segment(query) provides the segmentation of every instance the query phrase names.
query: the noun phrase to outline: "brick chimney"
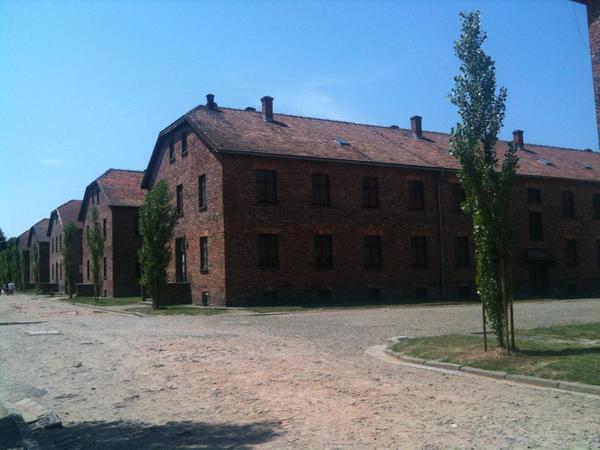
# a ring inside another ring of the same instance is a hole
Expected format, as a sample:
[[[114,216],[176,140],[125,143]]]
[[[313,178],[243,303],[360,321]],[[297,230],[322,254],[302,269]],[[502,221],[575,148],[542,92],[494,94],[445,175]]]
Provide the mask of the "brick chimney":
[[[423,137],[422,132],[422,117],[417,115],[410,117],[411,125],[411,130],[414,136],[415,137],[419,139]]]
[[[524,145],[523,130],[518,129],[513,131],[513,142],[515,146],[518,150],[524,149]]]
[[[262,117],[265,122],[273,122],[273,97],[269,96],[265,96],[261,98],[262,108]]]
[[[206,97],[207,101],[206,105],[208,109],[213,110],[215,110],[217,105],[216,104],[214,100],[214,97],[216,97],[212,94],[207,94]]]

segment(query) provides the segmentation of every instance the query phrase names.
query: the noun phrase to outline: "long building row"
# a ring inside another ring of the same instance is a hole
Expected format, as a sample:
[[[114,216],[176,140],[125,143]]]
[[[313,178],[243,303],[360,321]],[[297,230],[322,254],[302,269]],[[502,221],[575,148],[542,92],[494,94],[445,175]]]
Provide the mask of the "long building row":
[[[173,239],[168,291],[175,301],[229,305],[288,303],[389,301],[470,298],[475,296],[472,224],[460,208],[464,195],[457,179],[457,166],[446,134],[423,131],[421,117],[411,117],[411,129],[356,124],[273,113],[273,98],[263,96],[261,110],[220,108],[210,94],[205,104],[198,106],[161,131],[145,172],[109,169],[86,187],[82,200],[72,200],[60,206],[20,236],[17,245],[31,257],[33,246],[39,254],[40,281],[45,290],[64,290],[62,252],[65,224],[75,222],[79,265],[78,293],[92,293],[92,277],[86,231],[92,224],[92,210],[96,208],[104,239],[103,294],[107,296],[127,296],[140,294],[138,254],[138,211],[146,192],[162,179],[169,184],[179,216]],[[517,251],[514,258],[515,292],[522,297],[600,295],[600,157],[599,153],[528,144],[519,129],[512,135],[520,157],[519,176],[513,190],[513,207],[517,224]],[[500,142],[497,147],[501,154],[508,144]],[[29,283],[35,278],[32,268]]]

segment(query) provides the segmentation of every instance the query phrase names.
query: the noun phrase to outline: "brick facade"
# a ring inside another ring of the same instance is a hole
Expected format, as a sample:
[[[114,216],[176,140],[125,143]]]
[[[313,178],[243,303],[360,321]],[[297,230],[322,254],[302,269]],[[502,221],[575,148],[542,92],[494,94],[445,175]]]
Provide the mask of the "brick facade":
[[[231,306],[268,303],[322,303],[395,302],[410,300],[456,299],[476,296],[473,240],[470,219],[456,208],[458,188],[455,168],[406,166],[364,161],[335,161],[327,158],[225,150],[208,131],[181,119],[160,134],[142,185],[146,188],[165,178],[174,194],[181,185],[183,214],[175,230],[175,239],[185,238],[186,283],[190,283],[193,303],[202,303],[202,292],[209,292],[212,303]],[[593,194],[600,194],[600,181],[587,164],[600,168],[598,154],[523,144],[521,151],[522,168],[513,193],[517,232],[517,250],[512,265],[515,275],[515,292],[520,297],[600,295],[600,218],[595,218]],[[399,152],[436,156],[420,147],[431,144],[439,145],[441,158],[448,154],[438,134],[426,133],[416,138],[401,130],[407,138]],[[276,172],[276,203],[263,205],[257,201],[257,171]],[[269,133],[283,133],[279,127],[295,128],[294,117],[278,115],[271,124],[262,121],[252,125],[259,140]],[[327,268],[315,267],[316,235],[332,243],[333,264]],[[249,146],[254,136],[248,132],[240,136],[236,121],[227,117],[225,108],[207,126],[226,124],[232,137]],[[362,203],[362,179],[378,179],[378,207],[366,208]],[[263,267],[259,263],[261,234],[276,242],[276,262]],[[328,204],[315,206],[312,179],[328,180]],[[367,242],[374,242],[381,247],[381,264],[371,268],[366,261]],[[200,237],[208,238],[208,271],[200,270]],[[571,191],[575,210],[573,218],[563,216],[563,194]],[[177,261],[182,259],[172,242],[173,257],[168,273],[170,282],[178,281]],[[409,208],[412,202],[411,186],[422,186],[422,208]],[[199,209],[199,176],[206,175],[206,209]],[[568,239],[575,239],[576,261],[567,262]],[[541,220],[541,236],[532,236],[530,220]],[[529,189],[539,189],[540,197],[533,203],[528,197]],[[339,122],[317,121],[321,127],[340,127]],[[342,130],[355,141],[360,137],[356,130]],[[238,120],[255,120],[253,111]],[[272,136],[274,146],[280,145],[282,137]],[[185,135],[187,153],[182,155],[182,140]],[[311,151],[299,143],[298,153]]]
[[[78,219],[82,222],[82,283],[87,284],[93,283],[93,275],[91,257],[87,241],[87,229],[93,227],[92,217],[94,208],[98,213],[98,222],[104,236],[104,258],[101,264],[101,271],[103,278],[101,294],[110,297],[119,297],[140,295],[139,272],[139,267],[137,263],[137,254],[140,244],[140,240],[137,232],[138,216],[139,207],[143,197],[143,191],[138,187],[141,180],[141,172],[110,169],[87,187]]]
[[[577,0],[581,3],[585,3],[587,7],[588,26],[589,34],[592,69],[596,114],[599,140],[600,138],[600,1],[596,0]]]
[[[63,265],[63,259],[62,252],[65,244],[64,229],[67,224],[72,223],[76,226],[76,231],[73,236],[71,244],[74,250],[74,258],[76,262],[76,269],[77,273],[76,282],[79,283],[83,282],[81,270],[82,262],[82,224],[76,219],[81,205],[81,201],[77,200],[71,200],[52,211],[48,228],[50,275],[50,282],[56,284],[58,292],[65,292],[65,269]]]
[[[50,268],[49,253],[49,241],[47,235],[47,228],[49,223],[49,219],[43,219],[30,228],[28,239],[30,273],[29,278],[32,283],[35,283],[36,279],[35,268],[32,260],[34,253],[33,247],[37,247],[39,256],[39,283],[49,283]]]

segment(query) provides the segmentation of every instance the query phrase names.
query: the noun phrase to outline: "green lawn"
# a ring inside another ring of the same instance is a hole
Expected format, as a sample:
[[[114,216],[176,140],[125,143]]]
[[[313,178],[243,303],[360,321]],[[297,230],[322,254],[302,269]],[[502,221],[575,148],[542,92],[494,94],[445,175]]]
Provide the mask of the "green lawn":
[[[487,353],[483,351],[483,338],[479,336],[454,335],[411,339],[393,345],[393,350],[404,354],[421,358],[461,364],[484,369],[504,371],[513,374],[520,374],[553,379],[600,385],[600,345],[585,345],[575,342],[563,343],[550,340],[538,339],[532,340],[519,338],[525,336],[549,337],[563,340],[580,339],[598,339],[600,335],[600,323],[593,324],[551,327],[520,331],[516,334],[516,343],[518,351],[507,357],[504,351],[495,345],[494,338],[490,339],[490,349]]]
[[[134,304],[138,304],[141,302],[141,298],[138,296],[134,297],[110,298],[105,298],[97,300],[92,297],[74,297],[73,299],[65,298],[60,298],[61,301],[84,304],[88,305],[103,306],[113,306]]]
[[[221,314],[227,311],[221,308],[200,308],[181,305],[167,306],[163,309],[153,309],[150,307],[144,307],[128,308],[123,311],[130,312],[136,312],[148,315],[207,315],[205,316]]]

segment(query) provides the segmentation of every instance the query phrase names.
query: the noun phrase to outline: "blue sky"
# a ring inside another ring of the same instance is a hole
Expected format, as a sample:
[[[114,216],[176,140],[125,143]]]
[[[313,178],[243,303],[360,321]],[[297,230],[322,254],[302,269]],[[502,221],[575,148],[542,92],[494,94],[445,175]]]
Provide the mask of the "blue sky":
[[[524,128],[526,142],[598,149],[585,7],[567,0],[513,0],[295,1],[54,1],[0,0],[0,226],[9,237],[20,233],[66,200],[83,197],[84,187],[109,167],[144,170],[158,132],[191,108],[205,101],[205,94],[213,92],[219,105],[235,107],[260,106],[260,96],[273,95],[275,112],[408,127],[410,115],[422,114],[424,129],[447,132],[458,119],[448,97],[458,65],[451,46],[459,31],[458,12],[479,8],[489,38],[486,49],[496,61],[498,82],[508,89],[507,115],[501,137],[508,138],[514,128]]]

